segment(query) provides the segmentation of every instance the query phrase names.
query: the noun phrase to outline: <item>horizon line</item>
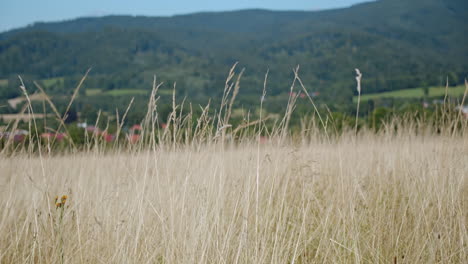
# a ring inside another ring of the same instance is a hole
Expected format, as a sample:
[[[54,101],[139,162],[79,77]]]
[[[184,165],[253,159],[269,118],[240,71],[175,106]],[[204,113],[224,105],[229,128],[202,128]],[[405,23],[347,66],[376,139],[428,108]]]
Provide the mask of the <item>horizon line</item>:
[[[376,0],[367,0],[367,1],[343,7],[336,7],[320,9],[312,9],[308,10],[302,9],[279,9],[257,8],[254,7],[250,8],[244,8],[225,10],[203,10],[191,12],[166,15],[137,14],[122,14],[114,13],[92,14],[82,15],[74,17],[66,18],[59,20],[40,20],[32,22],[22,26],[8,28],[6,29],[0,30],[0,34],[6,33],[12,31],[35,26],[36,24],[57,23],[61,23],[68,22],[81,19],[92,18],[117,17],[135,17],[158,18],[171,18],[187,16],[194,15],[206,14],[223,13],[229,13],[249,11],[255,11],[278,12],[287,12],[308,13],[328,11],[335,10],[347,9],[352,7],[378,1]]]

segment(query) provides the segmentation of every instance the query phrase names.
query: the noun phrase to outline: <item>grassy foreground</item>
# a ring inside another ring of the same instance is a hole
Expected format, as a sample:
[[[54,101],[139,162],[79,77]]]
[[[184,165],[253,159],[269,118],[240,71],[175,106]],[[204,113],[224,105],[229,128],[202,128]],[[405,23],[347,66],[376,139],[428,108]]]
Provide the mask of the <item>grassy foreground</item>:
[[[316,142],[277,145],[271,141],[255,147],[256,143],[224,146],[215,144],[200,149],[189,147],[108,154],[93,152],[54,156],[34,157],[22,154],[0,160],[0,263],[9,263],[245,263],[461,263],[467,259],[468,180],[468,141],[466,137],[415,136],[410,134],[394,136],[365,134],[355,142],[350,134],[332,144]],[[55,195],[68,195],[65,206],[56,208],[54,200]]]
[[[9,137],[0,156],[0,263],[464,263],[468,256],[468,136],[468,120],[445,104],[442,114],[431,120],[394,118],[377,131],[367,127],[333,131],[334,121],[323,120],[319,113],[310,120],[303,119],[299,133],[287,129],[297,97],[290,97],[283,118],[268,126],[262,112],[263,100],[261,101],[258,120],[248,120],[235,128],[231,124],[232,105],[239,89],[231,69],[219,110],[210,115],[210,104],[203,108],[201,116],[194,121],[191,110],[185,113],[173,98],[173,110],[163,131],[158,124],[156,80],[148,105],[148,114],[143,123],[142,139],[138,144],[116,145],[109,149],[99,138],[92,136],[84,149],[75,148],[71,139],[69,149],[55,152],[49,142],[30,134],[28,144],[14,145]],[[126,113],[116,123],[122,128]],[[295,79],[307,93],[296,73]]]

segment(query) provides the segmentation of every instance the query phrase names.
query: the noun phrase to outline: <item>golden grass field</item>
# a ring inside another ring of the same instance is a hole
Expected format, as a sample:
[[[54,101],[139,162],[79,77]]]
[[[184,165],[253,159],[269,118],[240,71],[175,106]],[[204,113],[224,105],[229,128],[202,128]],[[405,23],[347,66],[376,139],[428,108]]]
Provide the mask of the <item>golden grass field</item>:
[[[300,133],[290,133],[287,128],[295,100],[290,97],[283,120],[270,130],[264,127],[261,106],[259,120],[231,128],[229,120],[238,84],[229,85],[230,73],[218,116],[210,117],[207,106],[197,120],[191,124],[191,111],[188,115],[178,114],[175,102],[165,131],[158,130],[156,85],[151,95],[142,138],[150,138],[132,146],[115,145],[109,150],[96,138],[92,138],[82,150],[71,145],[68,150],[54,152],[47,143],[32,140],[30,145],[16,146],[7,143],[0,155],[0,263],[394,263],[468,263],[468,120],[463,120],[460,111],[455,112],[455,119],[450,119],[447,113],[429,122],[394,119],[378,130],[356,127],[333,132],[328,120],[324,123],[320,113],[309,122],[303,121]],[[125,118],[124,114],[117,123],[121,128]]]
[[[257,146],[255,142],[236,145],[213,144],[202,148],[185,147],[105,154],[95,151],[57,156],[33,156],[22,154],[0,159],[0,263],[383,263],[467,263],[468,180],[468,139],[464,137],[365,134],[355,141],[352,136],[345,136],[331,143],[311,142],[279,144],[271,142]],[[53,200],[57,196],[68,195],[65,206],[56,208]]]

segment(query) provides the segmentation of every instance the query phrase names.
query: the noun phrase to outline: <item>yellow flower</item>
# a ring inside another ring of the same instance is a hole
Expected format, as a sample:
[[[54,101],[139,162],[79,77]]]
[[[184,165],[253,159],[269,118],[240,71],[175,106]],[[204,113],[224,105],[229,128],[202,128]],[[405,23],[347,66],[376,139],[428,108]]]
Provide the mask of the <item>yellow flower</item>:
[[[67,199],[68,199],[68,196],[66,195],[64,195],[60,197],[60,201],[59,199],[59,196],[55,196],[55,203],[54,201],[56,208],[60,208],[64,207],[65,204]]]
[[[68,197],[67,195],[63,195],[61,198],[61,203],[64,204],[65,204]]]

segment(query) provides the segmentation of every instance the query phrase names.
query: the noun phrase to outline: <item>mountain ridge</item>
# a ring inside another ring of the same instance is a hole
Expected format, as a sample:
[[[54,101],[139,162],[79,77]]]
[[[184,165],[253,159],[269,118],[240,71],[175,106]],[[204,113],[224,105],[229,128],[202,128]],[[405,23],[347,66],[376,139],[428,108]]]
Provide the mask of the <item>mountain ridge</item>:
[[[223,12],[206,12],[168,17],[126,16],[108,16],[96,18],[82,18],[64,22],[42,23],[0,34],[0,79],[19,73],[31,75],[36,78],[45,78],[73,76],[92,65],[93,71],[89,81],[91,86],[113,89],[150,85],[152,74],[157,73],[167,80],[182,83],[181,89],[187,94],[193,96],[215,96],[223,85],[224,78],[231,65],[237,61],[246,69],[245,81],[248,92],[255,94],[261,85],[263,75],[267,68],[271,70],[272,94],[283,93],[291,79],[291,69],[297,65],[301,65],[304,81],[324,94],[323,98],[345,102],[352,100],[354,82],[353,69],[358,66],[366,75],[363,81],[367,92],[387,91],[427,85],[440,85],[445,76],[449,76],[452,83],[459,83],[467,76],[468,64],[468,31],[464,15],[468,9],[464,0],[429,0],[421,1],[383,0],[359,4],[349,8],[320,11],[276,11],[255,9]]]

